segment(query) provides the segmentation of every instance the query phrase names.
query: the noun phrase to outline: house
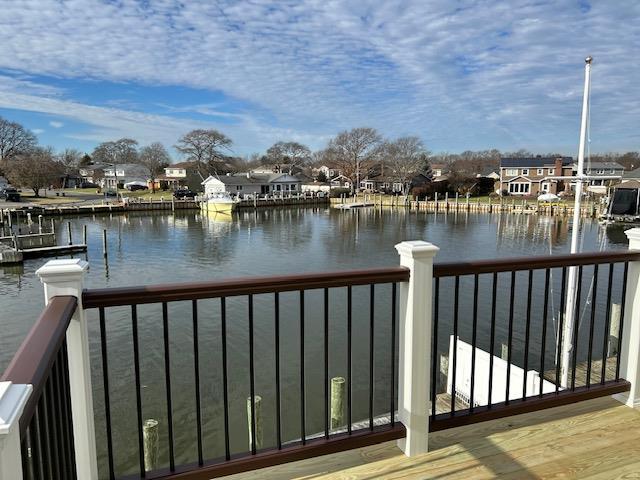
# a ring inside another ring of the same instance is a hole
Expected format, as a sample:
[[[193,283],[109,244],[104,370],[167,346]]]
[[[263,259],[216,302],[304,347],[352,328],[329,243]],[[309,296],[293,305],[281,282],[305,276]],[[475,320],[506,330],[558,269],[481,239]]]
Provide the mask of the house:
[[[291,166],[290,164],[265,164],[253,169],[252,172],[258,174],[271,174],[275,173],[297,175],[302,172],[302,168],[295,165]]]
[[[169,189],[188,188],[193,191],[199,191],[202,178],[198,172],[197,163],[185,161],[167,166],[164,170],[164,174],[159,176],[155,180],[154,188],[166,190]]]
[[[435,163],[431,165],[431,170],[433,175],[432,178],[433,181],[441,181],[446,179],[449,171],[449,165],[442,163]]]
[[[585,174],[591,176],[611,176],[611,179],[603,178],[589,180],[587,190],[595,193],[606,194],[608,189],[613,183],[617,183],[623,176],[625,167],[616,162],[590,162],[584,166],[584,170]]]
[[[104,169],[110,166],[102,163],[96,163],[94,164],[86,165],[79,168],[79,174],[83,181],[96,184],[101,183],[101,181],[104,176]]]
[[[550,193],[557,194],[570,189],[570,182],[554,179],[549,177],[570,176],[574,175],[574,163],[572,157],[544,157],[539,156],[524,158],[501,158],[500,165],[500,194],[528,196],[536,196],[543,193]]]
[[[323,173],[325,177],[329,180],[336,178],[334,177],[342,176],[342,172],[340,169],[332,167],[325,165],[323,165],[314,170],[315,175],[316,174]]]
[[[201,183],[204,187],[205,195],[208,196],[217,193],[227,193],[240,196],[259,194],[263,194],[278,195],[301,192],[301,187],[302,181],[298,177],[287,174],[272,173],[270,174],[260,174],[253,172],[247,172],[245,173],[228,174],[221,176],[210,176]]]
[[[104,177],[101,183],[104,188],[116,188],[116,178],[117,180],[118,188],[123,188],[124,184],[135,181],[147,183],[150,177],[150,172],[148,168],[139,164],[118,164],[114,166],[111,165],[104,167]]]
[[[631,181],[640,181],[640,168],[639,168],[626,172],[622,173],[622,178],[620,183],[623,183]]]

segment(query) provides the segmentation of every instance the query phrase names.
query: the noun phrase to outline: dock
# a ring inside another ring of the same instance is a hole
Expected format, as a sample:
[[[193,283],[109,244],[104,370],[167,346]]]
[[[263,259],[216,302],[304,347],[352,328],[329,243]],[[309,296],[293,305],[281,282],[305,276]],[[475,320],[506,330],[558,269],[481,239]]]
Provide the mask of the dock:
[[[39,258],[49,256],[70,255],[68,254],[87,252],[87,244],[76,244],[74,245],[70,245],[56,246],[33,248],[18,251],[23,255],[23,259]]]

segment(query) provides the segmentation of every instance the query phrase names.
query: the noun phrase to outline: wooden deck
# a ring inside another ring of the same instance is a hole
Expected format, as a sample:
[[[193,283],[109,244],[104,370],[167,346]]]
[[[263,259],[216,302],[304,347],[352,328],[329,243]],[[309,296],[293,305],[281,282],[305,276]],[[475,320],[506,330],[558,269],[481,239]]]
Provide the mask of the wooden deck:
[[[430,452],[414,458],[405,457],[392,442],[227,477],[231,480],[338,479],[350,480],[397,479],[485,479],[493,478],[520,479],[604,479],[640,478],[640,411],[631,409],[608,397],[604,397],[571,405],[438,432],[430,436]]]

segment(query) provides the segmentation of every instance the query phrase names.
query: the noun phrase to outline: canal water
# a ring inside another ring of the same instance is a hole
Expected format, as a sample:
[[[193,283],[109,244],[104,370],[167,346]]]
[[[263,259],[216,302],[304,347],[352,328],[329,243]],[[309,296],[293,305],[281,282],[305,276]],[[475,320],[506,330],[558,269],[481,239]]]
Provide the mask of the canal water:
[[[60,245],[68,242],[66,223],[71,221],[73,242],[82,242],[82,227],[88,226],[88,253],[77,256],[88,260],[91,266],[85,283],[88,288],[224,279],[229,277],[301,273],[399,265],[394,245],[404,240],[427,240],[441,248],[435,261],[456,261],[568,252],[571,232],[569,218],[506,214],[430,213],[391,209],[280,208],[238,212],[231,216],[207,216],[194,211],[171,214],[137,213],[61,218],[55,220]],[[133,383],[131,308],[109,308],[105,310],[116,474],[135,473],[137,464],[137,435],[136,398]],[[175,302],[168,305],[169,318],[174,436],[176,443],[176,465],[197,461],[192,310],[191,302]],[[199,301],[199,355],[204,458],[224,457],[220,300]],[[26,261],[23,267],[0,268],[0,370],[4,369],[44,306],[42,286],[34,273],[46,259]],[[161,464],[168,465],[166,397],[161,305],[138,306],[143,416],[160,420]],[[247,297],[227,299],[230,447],[233,454],[248,449],[246,399],[249,394]],[[281,335],[282,441],[293,441],[300,437],[300,305],[298,293],[281,294]],[[305,294],[304,324],[306,433],[311,434],[323,430],[323,292]],[[256,394],[262,397],[264,447],[275,445],[274,338],[274,295],[258,295],[254,297]],[[369,287],[353,287],[353,420],[368,418],[369,366]],[[389,411],[391,359],[390,285],[380,285],[375,290],[374,414],[385,414]],[[346,375],[346,289],[331,289],[330,300],[329,368],[331,377]],[[97,437],[102,475],[106,474],[104,399],[98,314],[89,310]],[[626,237],[620,227],[602,227],[594,221],[585,219],[581,241],[582,251],[627,249]],[[446,354],[453,315],[453,281],[442,279],[438,351]],[[487,349],[491,278],[480,278],[478,344]],[[466,340],[470,337],[473,279],[464,278],[460,284],[460,337]],[[505,342],[509,289],[508,274],[499,280],[497,345]],[[544,272],[535,272],[533,293],[532,332],[540,331],[544,290]],[[548,321],[555,322],[560,299],[560,272],[552,271]],[[522,318],[526,303],[526,272],[517,275],[516,316]],[[514,363],[522,362],[523,321],[514,326]],[[553,367],[554,330],[549,322],[544,369]],[[540,362],[540,337],[532,333],[530,362]],[[586,301],[594,271],[586,269],[583,296]],[[102,230],[108,231],[108,258],[102,256]],[[620,296],[621,272],[615,271],[613,293]],[[606,286],[607,269],[599,271],[599,291]],[[604,295],[600,295],[595,308],[605,312]]]

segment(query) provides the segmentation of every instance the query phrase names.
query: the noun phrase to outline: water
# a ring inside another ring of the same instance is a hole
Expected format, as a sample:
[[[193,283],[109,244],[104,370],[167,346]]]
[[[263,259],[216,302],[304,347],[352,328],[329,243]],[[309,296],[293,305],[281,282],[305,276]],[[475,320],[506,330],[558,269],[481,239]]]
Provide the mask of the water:
[[[206,217],[197,212],[150,215],[146,213],[56,219],[59,243],[66,243],[66,222],[71,220],[74,241],[81,241],[83,224],[88,225],[88,288],[222,279],[230,277],[298,273],[398,265],[398,257],[393,245],[404,240],[424,239],[440,247],[437,262],[568,252],[570,237],[570,219],[506,214],[431,213],[368,209],[346,211],[324,208],[294,208],[238,212],[232,217]],[[106,309],[115,457],[118,474],[135,471],[137,456],[135,402],[133,385],[130,307]],[[191,303],[177,302],[168,306],[171,353],[172,395],[178,464],[196,459]],[[205,459],[224,455],[219,299],[198,302],[199,320],[201,388]],[[24,267],[0,269],[0,369],[4,369],[43,307],[43,291],[35,272],[46,259],[26,261]],[[247,450],[245,399],[249,393],[247,297],[227,299],[231,453]],[[145,418],[157,418],[166,426],[166,415],[161,305],[138,306],[143,409]],[[294,440],[300,436],[299,365],[299,298],[297,293],[281,294],[281,372],[284,440]],[[275,443],[273,349],[273,294],[254,296],[255,324],[256,393],[263,396],[265,447]],[[322,292],[308,292],[305,297],[305,381],[307,434],[322,430]],[[354,361],[354,419],[368,416],[368,287],[353,287]],[[388,411],[390,359],[389,286],[376,287],[375,337],[376,413]],[[330,376],[346,374],[346,291],[337,289],[330,294]],[[103,475],[106,455],[101,361],[97,312],[89,311],[95,404],[100,459]],[[582,251],[627,249],[626,238],[620,228],[605,229],[592,220],[585,220]],[[461,283],[460,337],[468,338],[472,286],[466,278]],[[540,325],[544,271],[534,276],[532,327],[535,331]],[[442,280],[441,325],[452,324],[452,282]],[[480,280],[480,318],[488,316],[490,278]],[[502,320],[508,315],[503,299],[508,296],[508,278],[501,279],[498,314]],[[525,273],[517,275],[519,285],[516,312],[523,311],[526,294],[519,293],[527,281]],[[560,274],[552,272],[552,308],[558,308]],[[109,261],[102,258],[102,229],[108,229]],[[161,459],[167,464],[166,428],[161,428]],[[438,349],[444,353],[449,332],[441,328]],[[514,330],[514,339],[520,343],[524,335],[521,321]],[[507,331],[503,321],[497,327],[498,345]],[[482,327],[478,335],[481,346],[487,344],[488,332]],[[522,362],[522,351],[514,346],[514,361]],[[600,287],[606,286],[606,268],[600,271]],[[539,349],[540,340],[532,339],[532,349]],[[553,330],[550,326],[549,343],[553,349]],[[616,279],[614,290],[618,293],[620,282]],[[596,305],[604,308],[602,295]]]

